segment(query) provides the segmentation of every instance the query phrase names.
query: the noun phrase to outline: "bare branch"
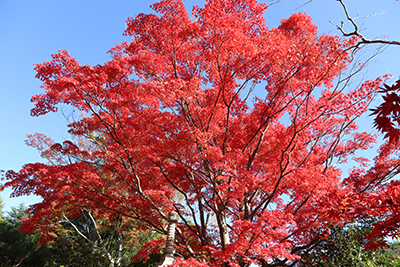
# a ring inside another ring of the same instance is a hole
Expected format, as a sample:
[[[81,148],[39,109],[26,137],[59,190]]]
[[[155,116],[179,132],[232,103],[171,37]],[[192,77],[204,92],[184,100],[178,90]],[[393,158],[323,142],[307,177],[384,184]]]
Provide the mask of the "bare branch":
[[[266,1],[262,1],[260,2],[264,2],[269,6],[270,6],[277,3],[281,2],[283,0],[264,0]]]
[[[348,11],[347,7],[343,1],[344,0],[337,0],[342,6],[346,16],[347,20],[353,25],[354,29],[352,32],[347,32],[344,30],[344,26],[346,23],[342,21],[340,26],[335,25],[341,32],[344,36],[348,37],[353,36],[360,38],[360,41],[354,47],[358,47],[363,44],[381,44],[396,45],[400,45],[400,41],[387,40],[383,39],[368,39],[362,34],[361,33],[358,26],[355,21],[350,15]]]
[[[308,1],[302,4],[295,9],[299,9],[304,6],[311,3],[312,2],[314,1],[312,0],[308,0]]]

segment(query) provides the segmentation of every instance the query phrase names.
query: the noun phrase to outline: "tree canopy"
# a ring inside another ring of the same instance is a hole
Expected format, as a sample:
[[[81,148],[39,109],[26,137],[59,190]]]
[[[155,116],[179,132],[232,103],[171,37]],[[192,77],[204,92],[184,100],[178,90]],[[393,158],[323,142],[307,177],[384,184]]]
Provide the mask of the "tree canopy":
[[[328,34],[318,35],[316,26],[305,13],[297,13],[282,21],[278,28],[267,28],[263,15],[268,5],[252,0],[208,0],[203,7],[194,6],[190,17],[181,0],[163,0],[151,5],[156,14],[141,14],[128,19],[125,34],[132,37],[132,41],[120,44],[110,50],[111,60],[101,65],[81,65],[64,50],[52,55],[52,61],[36,64],[37,77],[43,82],[44,94],[32,96],[32,117],[58,111],[58,105],[68,105],[80,114],[68,127],[72,138],[60,144],[41,134],[32,134],[26,144],[37,148],[48,162],[26,164],[20,171],[7,171],[5,187],[13,187],[14,195],[35,194],[42,197],[43,201],[30,207],[31,216],[24,220],[22,231],[31,232],[40,228],[42,245],[52,239],[55,223],[65,216],[72,219],[79,217],[82,210],[90,210],[95,218],[136,220],[138,229],[166,233],[165,226],[168,212],[174,210],[180,215],[175,241],[179,257],[175,261],[176,266],[247,266],[251,263],[261,266],[292,266],[298,259],[298,254],[329,234],[331,227],[368,216],[380,217],[370,235],[369,247],[385,245],[382,237],[396,236],[399,222],[399,181],[392,178],[399,172],[398,148],[391,143],[384,143],[373,160],[358,156],[360,151],[368,151],[376,141],[376,136],[358,130],[357,119],[368,111],[369,105],[388,75],[366,81],[357,87],[351,87],[353,55],[358,49],[358,37],[342,38]],[[164,244],[165,239],[156,239],[148,242],[137,255],[146,257]],[[357,163],[348,176],[344,175],[338,165],[350,161]],[[116,225],[116,230],[123,231],[125,224]]]

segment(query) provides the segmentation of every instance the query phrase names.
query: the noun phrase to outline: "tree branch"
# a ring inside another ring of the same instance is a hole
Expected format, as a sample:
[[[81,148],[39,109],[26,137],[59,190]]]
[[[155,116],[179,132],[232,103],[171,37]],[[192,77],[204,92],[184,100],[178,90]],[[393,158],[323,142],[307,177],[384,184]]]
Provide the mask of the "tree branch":
[[[342,21],[340,26],[336,25],[337,29],[339,29],[343,35],[344,36],[348,37],[353,36],[360,38],[360,40],[355,46],[356,48],[363,44],[381,44],[396,45],[400,45],[400,41],[387,40],[383,39],[368,39],[362,34],[361,34],[358,26],[355,22],[355,21],[350,15],[348,11],[347,7],[343,1],[344,0],[337,0],[342,6],[346,16],[347,20],[353,25],[354,29],[352,32],[345,32],[344,27],[345,23]]]

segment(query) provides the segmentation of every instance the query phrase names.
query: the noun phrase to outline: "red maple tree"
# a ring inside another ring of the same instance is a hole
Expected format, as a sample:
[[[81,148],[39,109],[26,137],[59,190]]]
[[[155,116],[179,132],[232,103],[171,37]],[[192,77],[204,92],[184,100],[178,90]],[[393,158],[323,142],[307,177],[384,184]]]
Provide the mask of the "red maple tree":
[[[110,49],[112,59],[103,65],[82,66],[64,50],[52,55],[52,61],[36,65],[37,76],[43,83],[44,94],[33,96],[34,107],[31,112],[34,117],[56,111],[59,104],[67,104],[79,111],[81,117],[69,125],[69,132],[76,140],[57,144],[41,134],[30,135],[28,144],[38,148],[49,163],[26,164],[19,172],[8,171],[6,187],[13,187],[14,195],[35,194],[43,197],[43,201],[30,207],[31,216],[24,223],[22,231],[42,230],[41,242],[52,240],[52,228],[61,216],[77,217],[82,209],[91,210],[95,217],[118,215],[139,221],[138,227],[165,233],[165,225],[168,212],[174,210],[180,215],[176,235],[176,247],[181,257],[175,261],[175,266],[248,266],[252,263],[262,266],[282,266],[294,264],[298,259],[297,252],[310,249],[315,242],[329,234],[330,227],[367,216],[380,216],[382,224],[371,235],[371,240],[396,233],[400,183],[392,179],[399,169],[400,162],[395,156],[397,148],[388,143],[382,146],[373,162],[358,156],[357,152],[370,149],[376,137],[358,130],[356,120],[365,112],[386,76],[365,82],[358,88],[348,89],[346,79],[337,79],[351,62],[351,47],[357,40],[317,34],[317,28],[306,14],[298,13],[282,21],[278,28],[267,28],[263,15],[267,6],[254,0],[208,0],[203,8],[194,6],[191,20],[182,2],[177,0],[163,0],[151,6],[159,15],[141,14],[127,20],[126,34],[133,40]],[[354,160],[359,163],[346,178],[336,164]],[[138,254],[143,257],[164,241],[153,240]]]

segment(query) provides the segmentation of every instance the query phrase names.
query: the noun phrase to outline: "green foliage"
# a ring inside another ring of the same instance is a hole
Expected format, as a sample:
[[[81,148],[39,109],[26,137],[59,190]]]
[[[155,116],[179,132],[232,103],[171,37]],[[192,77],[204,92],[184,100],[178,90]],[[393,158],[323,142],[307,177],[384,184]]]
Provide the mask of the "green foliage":
[[[105,257],[99,253],[93,250],[93,248],[83,240],[81,238],[77,238],[70,236],[65,235],[57,237],[54,243],[47,245],[49,252],[47,256],[45,267],[50,267],[63,266],[67,267],[94,266],[107,266],[107,262],[105,262]]]
[[[400,260],[398,256],[399,243],[391,243],[389,248],[374,250],[365,250],[364,246],[367,242],[367,236],[373,227],[372,225],[377,219],[367,219],[351,224],[342,227],[338,226],[333,227],[332,231],[327,240],[321,240],[314,245],[308,252],[301,254],[302,260],[301,267],[321,266],[322,267],[384,267],[389,266],[396,267],[400,267]]]
[[[2,198],[0,196],[0,223],[3,219],[4,220],[2,212],[2,209],[4,205],[4,202]]]
[[[21,222],[21,220],[22,220],[28,217],[30,215],[27,213],[27,209],[23,203],[17,207],[13,207],[10,209],[12,210],[7,212],[7,217],[6,215],[5,220],[12,224],[17,224]]]
[[[1,220],[0,221],[0,267],[13,266],[28,266],[33,267],[38,266],[44,266],[47,253],[48,253],[47,247],[38,247],[37,240],[39,239],[40,233],[36,232],[29,235],[25,233],[21,234],[19,231],[21,224],[20,220],[27,217],[26,209],[24,205],[20,205],[18,208],[14,208]]]
[[[16,208],[14,206],[6,215],[0,217],[0,267],[16,266],[25,267],[57,267],[62,266],[66,267],[95,266],[107,266],[108,264],[106,257],[97,251],[89,244],[79,237],[72,235],[68,229],[63,228],[57,231],[58,236],[54,243],[50,243],[45,246],[39,247],[38,240],[40,236],[40,232],[34,232],[30,235],[23,233],[18,233],[22,224],[20,221],[28,216],[27,209],[23,204]],[[0,199],[0,209],[2,205],[2,201]]]

